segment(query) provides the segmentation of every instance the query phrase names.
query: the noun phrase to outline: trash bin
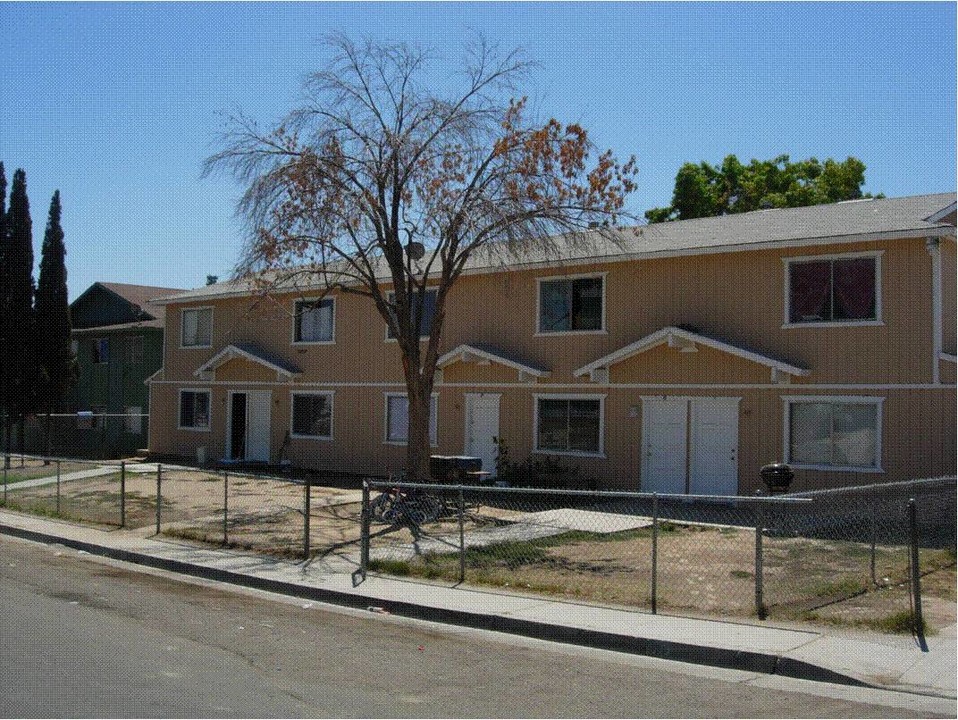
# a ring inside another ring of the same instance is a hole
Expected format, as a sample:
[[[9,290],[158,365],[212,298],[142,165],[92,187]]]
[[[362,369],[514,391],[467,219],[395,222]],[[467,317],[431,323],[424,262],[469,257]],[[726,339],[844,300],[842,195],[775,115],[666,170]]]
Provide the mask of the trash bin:
[[[786,493],[794,477],[794,473],[790,466],[784,463],[779,462],[775,462],[764,465],[761,469],[760,474],[761,478],[768,488],[771,494]]]
[[[430,459],[430,475],[435,481],[456,484],[476,483],[474,478],[480,477],[469,473],[480,473],[482,469],[482,458],[467,456],[450,456],[432,455]]]

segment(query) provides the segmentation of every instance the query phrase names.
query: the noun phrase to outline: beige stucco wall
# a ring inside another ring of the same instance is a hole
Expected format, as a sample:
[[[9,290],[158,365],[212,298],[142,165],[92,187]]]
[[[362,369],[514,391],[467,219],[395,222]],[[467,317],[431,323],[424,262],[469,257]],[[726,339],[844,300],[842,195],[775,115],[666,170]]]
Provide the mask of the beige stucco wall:
[[[739,432],[740,492],[758,488],[757,470],[763,463],[783,458],[783,394],[877,395],[883,397],[882,474],[798,471],[796,489],[939,474],[955,467],[955,388],[931,388],[931,337],[930,260],[923,239],[767,250],[463,276],[450,295],[442,352],[463,343],[491,345],[552,373],[534,383],[519,383],[518,371],[495,364],[455,363],[445,368],[439,387],[439,453],[462,453],[465,392],[500,392],[500,432],[518,461],[533,449],[533,406],[535,393],[582,393],[605,396],[605,458],[570,458],[605,486],[635,489],[641,486],[640,444],[642,395],[741,397]],[[403,392],[399,345],[385,340],[385,325],[367,299],[337,293],[334,344],[292,344],[292,296],[273,301],[246,297],[169,306],[164,384],[154,384],[150,444],[153,452],[192,455],[199,444],[207,446],[213,458],[224,452],[228,389],[270,387],[273,393],[271,449],[276,462],[290,424],[290,390],[326,390],[334,392],[333,441],[291,439],[284,452],[293,463],[317,467],[332,465],[377,471],[401,468],[405,448],[384,443],[385,392]],[[785,328],[785,258],[876,250],[881,252],[881,325]],[[606,329],[598,333],[537,336],[537,278],[605,272]],[[668,325],[680,325],[809,370],[808,377],[793,377],[788,385],[774,385],[765,366],[703,346],[691,354],[660,346],[611,367],[609,386],[574,377],[572,371]],[[226,345],[248,341],[303,371],[290,382],[277,382],[275,373],[237,359],[218,368],[212,388],[212,429],[206,433],[177,430],[177,388],[203,386],[192,373]],[[213,306],[213,346],[205,349],[179,349],[181,307]],[[954,344],[954,242],[944,254],[946,335]],[[954,384],[954,365],[944,364],[941,380]]]

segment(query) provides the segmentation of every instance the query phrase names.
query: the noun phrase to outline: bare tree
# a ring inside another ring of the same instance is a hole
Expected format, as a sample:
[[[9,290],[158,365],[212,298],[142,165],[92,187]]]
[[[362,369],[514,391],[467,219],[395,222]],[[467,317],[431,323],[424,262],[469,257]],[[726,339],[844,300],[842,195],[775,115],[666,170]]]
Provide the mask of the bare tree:
[[[458,90],[441,93],[430,81],[434,57],[405,45],[356,44],[342,37],[329,41],[337,53],[327,68],[307,78],[304,103],[276,127],[264,132],[246,117],[235,118],[222,150],[207,160],[206,171],[225,168],[247,187],[237,210],[248,220],[249,237],[236,275],[256,278],[265,293],[306,287],[370,297],[401,349],[409,412],[407,470],[414,479],[428,477],[430,400],[441,342],[447,296],[469,261],[514,258],[553,247],[559,235],[567,245],[588,230],[611,235],[624,216],[624,199],[634,188],[635,158],[620,165],[609,151],[597,154],[580,124],[563,125],[553,118],[539,125],[528,118],[526,98],[515,99],[515,84],[525,77],[529,65],[515,52],[503,54],[481,42],[469,50],[461,72],[441,84]],[[435,294],[431,324],[425,328],[427,289]]]

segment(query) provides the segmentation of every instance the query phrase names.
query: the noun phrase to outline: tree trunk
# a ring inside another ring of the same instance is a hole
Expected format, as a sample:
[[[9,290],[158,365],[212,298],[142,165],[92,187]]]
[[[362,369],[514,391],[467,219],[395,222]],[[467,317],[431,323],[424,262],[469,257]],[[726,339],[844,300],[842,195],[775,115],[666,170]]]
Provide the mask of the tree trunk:
[[[431,452],[430,434],[429,430],[430,424],[431,396],[432,382],[427,383],[420,379],[416,379],[408,386],[408,428],[406,469],[408,480],[416,482],[424,482],[430,479],[429,463]]]

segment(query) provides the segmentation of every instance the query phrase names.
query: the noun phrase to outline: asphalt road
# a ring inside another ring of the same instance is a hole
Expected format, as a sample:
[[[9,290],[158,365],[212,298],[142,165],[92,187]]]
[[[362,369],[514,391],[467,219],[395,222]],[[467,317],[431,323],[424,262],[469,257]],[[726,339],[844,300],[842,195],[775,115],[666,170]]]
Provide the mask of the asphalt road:
[[[341,609],[269,594],[196,581],[185,582],[170,574],[141,570],[56,546],[46,546],[0,536],[0,717],[358,717],[891,717],[954,716],[946,702],[916,696],[761,676],[566,646]]]

